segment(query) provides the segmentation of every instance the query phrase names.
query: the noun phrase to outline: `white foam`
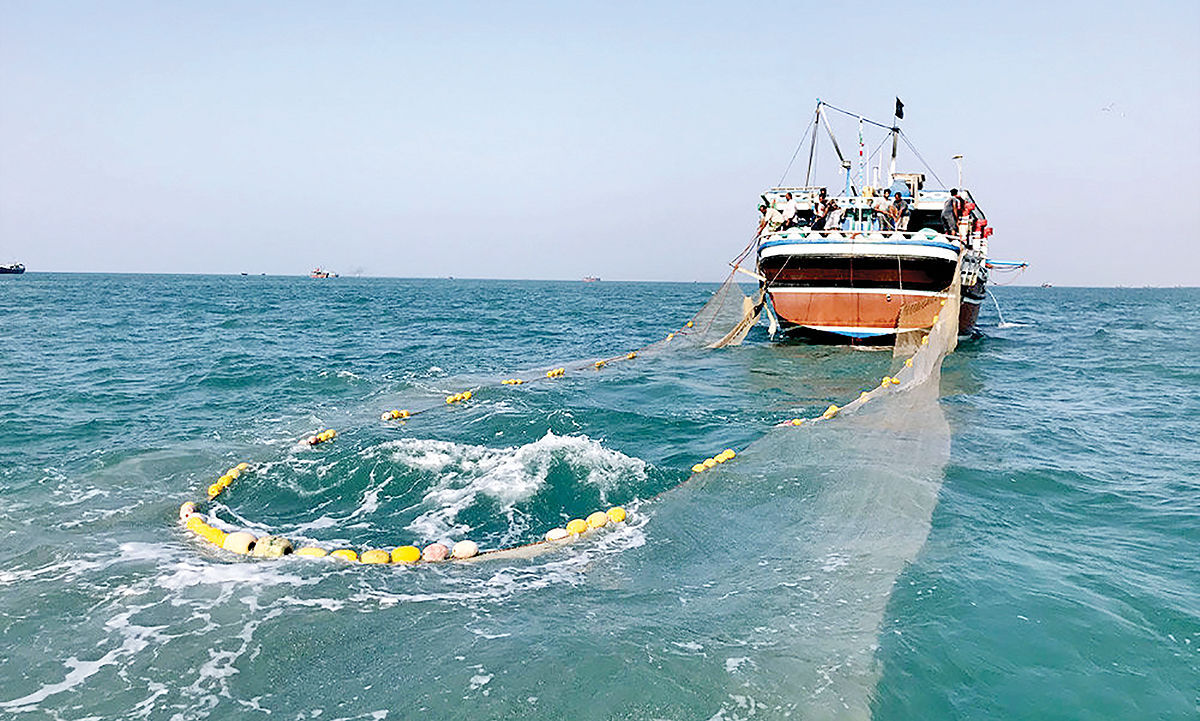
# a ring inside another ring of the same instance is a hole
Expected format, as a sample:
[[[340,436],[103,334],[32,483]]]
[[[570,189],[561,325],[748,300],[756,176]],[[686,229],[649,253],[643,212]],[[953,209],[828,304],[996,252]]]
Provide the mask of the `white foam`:
[[[280,572],[278,564],[248,563],[211,563],[192,561],[185,561],[177,564],[172,572],[159,576],[156,580],[156,585],[167,590],[177,591],[189,587],[206,585],[247,584],[255,586],[288,585],[312,585],[317,580],[307,580],[299,576]]]
[[[0,702],[0,709],[16,712],[25,712],[37,710],[40,703],[50,697],[78,686],[107,666],[124,666],[123,660],[134,656],[152,643],[167,640],[160,632],[164,627],[146,627],[133,624],[129,620],[132,615],[145,609],[149,605],[131,608],[123,613],[116,615],[105,623],[106,628],[118,631],[123,637],[122,645],[110,650],[95,661],[83,661],[74,656],[67,658],[63,664],[69,669],[63,681],[44,685],[38,690],[19,698],[8,701]]]
[[[283,596],[278,603],[291,606],[320,608],[329,611],[340,611],[346,606],[345,602],[340,600],[325,598],[314,598],[308,599],[289,596]]]
[[[517,447],[495,448],[424,439],[405,439],[383,444],[394,462],[439,475],[438,480],[421,501],[429,510],[417,517],[407,528],[427,540],[441,540],[466,534],[471,528],[457,520],[458,515],[481,497],[491,498],[515,522],[512,513],[514,505],[533,496],[543,487],[552,468],[558,463],[567,463],[585,482],[600,488],[602,497],[624,477],[645,480],[645,462],[604,447],[600,442],[584,436],[560,436],[549,432],[536,442]]]
[[[95,661],[88,662],[79,660],[75,657],[68,658],[64,663],[70,670],[62,682],[42,686],[39,690],[20,698],[5,702],[0,702],[0,709],[16,712],[25,712],[37,710],[37,705],[49,697],[75,687],[82,683],[106,666],[116,664],[121,655],[121,649],[114,649]]]
[[[368,487],[363,494],[363,499],[359,506],[348,516],[346,520],[364,516],[371,514],[378,510],[379,506],[379,495],[381,490],[387,486],[389,481],[387,480],[378,486]]]
[[[494,674],[475,674],[470,680],[470,689],[475,690],[489,683],[494,678]]]
[[[64,580],[82,575],[87,571],[98,569],[106,565],[100,562],[81,559],[73,559],[49,564],[37,568],[10,570],[0,570],[0,586],[7,585],[14,585],[36,580]]]

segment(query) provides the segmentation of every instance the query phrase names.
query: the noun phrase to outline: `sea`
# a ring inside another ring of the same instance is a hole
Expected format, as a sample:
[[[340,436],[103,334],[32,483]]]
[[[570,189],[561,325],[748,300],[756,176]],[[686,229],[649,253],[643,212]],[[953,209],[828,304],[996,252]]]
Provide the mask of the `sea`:
[[[891,353],[773,341],[761,323],[740,346],[623,355],[680,330],[717,284],[30,273],[0,278],[0,719],[680,719],[1198,719],[1200,708],[1200,290],[994,287],[980,318],[981,333],[947,356],[927,402],[867,404],[879,409],[795,427],[777,425],[853,399],[897,367]],[[369,565],[328,558],[252,559],[214,548],[183,529],[177,510],[191,499],[219,526],[285,536],[298,544],[357,550],[470,539],[486,550],[528,544],[571,519],[621,505],[629,518],[538,553],[444,564]],[[204,502],[206,487],[240,461],[251,465],[215,502]],[[729,448],[739,455],[711,471],[693,475],[692,466]],[[339,435],[316,447],[301,441],[327,427]],[[404,422],[379,419],[392,408],[421,412]],[[471,399],[448,405],[446,395],[469,390]]]

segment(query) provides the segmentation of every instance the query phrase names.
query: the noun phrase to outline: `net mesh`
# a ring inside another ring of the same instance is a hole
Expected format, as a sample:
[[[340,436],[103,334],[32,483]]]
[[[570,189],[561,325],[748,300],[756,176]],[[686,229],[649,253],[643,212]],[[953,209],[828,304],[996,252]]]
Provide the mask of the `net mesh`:
[[[764,290],[760,288],[748,296],[736,281],[736,272],[734,270],[693,317],[684,328],[649,346],[647,350],[698,348],[719,348],[741,344],[750,330],[757,323],[764,306]]]
[[[778,674],[763,674],[750,683],[764,697],[795,698],[799,687],[798,715],[807,718],[871,718],[871,697],[880,674],[876,651],[889,597],[900,573],[917,556],[927,536],[949,458],[951,432],[939,401],[942,360],[956,347],[960,286],[958,272],[944,299],[938,296],[906,308],[896,328],[912,328],[918,319],[928,327],[896,335],[892,374],[826,419],[809,420],[799,427],[778,426],[741,452],[738,463],[702,474],[699,482],[717,491],[729,489],[728,507],[740,507],[742,497],[767,494],[770,500],[754,505],[760,527],[788,529],[770,537],[769,553],[773,566],[786,569],[803,591],[789,599],[788,622],[775,630],[772,642],[788,646],[788,661]],[[754,565],[744,569],[746,587],[754,587]],[[758,580],[770,589],[778,573]],[[726,542],[737,543],[736,534]]]

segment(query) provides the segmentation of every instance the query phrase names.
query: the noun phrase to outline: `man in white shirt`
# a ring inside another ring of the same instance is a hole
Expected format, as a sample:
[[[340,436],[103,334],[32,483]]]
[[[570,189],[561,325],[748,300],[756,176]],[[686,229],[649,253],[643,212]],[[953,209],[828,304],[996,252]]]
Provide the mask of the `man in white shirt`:
[[[798,204],[793,198],[792,193],[786,193],[782,203],[777,203],[782,221],[782,228],[787,229],[795,226],[796,224],[798,209]]]

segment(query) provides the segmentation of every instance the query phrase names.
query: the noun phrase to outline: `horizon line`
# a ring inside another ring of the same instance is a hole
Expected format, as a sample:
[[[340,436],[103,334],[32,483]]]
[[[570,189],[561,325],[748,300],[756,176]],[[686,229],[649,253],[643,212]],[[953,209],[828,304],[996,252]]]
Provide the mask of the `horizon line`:
[[[470,276],[402,276],[355,274],[339,275],[335,278],[311,278],[306,274],[273,273],[150,271],[121,271],[28,270],[20,275],[55,274],[92,275],[120,275],[222,277],[308,278],[314,280],[367,279],[400,280],[448,280],[522,282],[554,282],[577,283],[588,282],[581,278],[478,277]],[[1108,289],[1200,289],[1200,285],[1160,285],[1140,284],[1118,285],[1077,285],[1068,283],[1048,285],[1012,283],[1003,285],[989,284],[989,289],[993,287]],[[624,283],[723,283],[725,280],[683,280],[618,278],[608,279],[598,278],[595,282]]]

